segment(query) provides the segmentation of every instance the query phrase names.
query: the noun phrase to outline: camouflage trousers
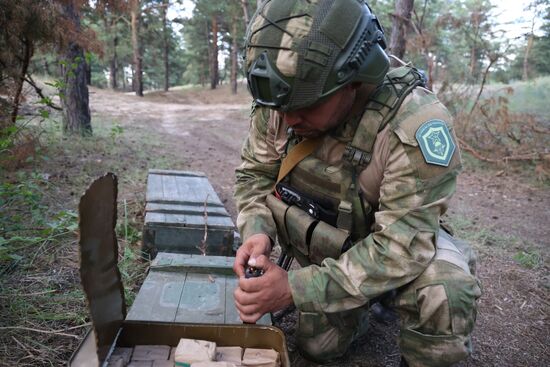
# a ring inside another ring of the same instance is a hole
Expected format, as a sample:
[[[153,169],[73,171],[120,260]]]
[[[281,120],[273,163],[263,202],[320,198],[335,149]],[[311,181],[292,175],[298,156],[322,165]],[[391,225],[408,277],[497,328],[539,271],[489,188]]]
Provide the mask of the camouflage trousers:
[[[469,248],[460,249],[467,259],[460,267],[451,259],[434,259],[422,274],[412,282],[399,289],[391,304],[400,317],[400,333],[398,341],[402,354],[410,366],[449,366],[467,357],[471,352],[471,341],[470,336],[476,319],[476,301],[481,295],[480,284],[474,274],[475,261]],[[300,313],[296,336],[297,345],[301,353],[307,358],[320,363],[325,363],[342,356],[357,337],[368,333],[368,306],[335,314]]]

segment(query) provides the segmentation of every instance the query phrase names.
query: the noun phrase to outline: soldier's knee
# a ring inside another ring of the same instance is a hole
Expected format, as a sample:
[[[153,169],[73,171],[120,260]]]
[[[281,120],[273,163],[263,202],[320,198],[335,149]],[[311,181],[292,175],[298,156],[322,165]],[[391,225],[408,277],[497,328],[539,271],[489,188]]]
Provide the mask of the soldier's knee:
[[[324,314],[299,312],[298,325],[296,336],[296,341],[298,349],[303,356],[308,359],[316,362],[322,364],[328,363],[343,356],[357,335],[363,331],[368,325],[368,314],[364,309],[325,316]]]
[[[419,365],[426,366],[444,366],[453,364],[467,357],[471,352],[470,334],[473,329],[476,317],[476,301],[481,294],[479,283],[475,277],[465,272],[461,269],[443,261],[436,261],[429,267],[433,267],[414,289],[414,307],[416,315],[407,318],[407,323],[402,326],[400,341],[402,352],[411,366]]]

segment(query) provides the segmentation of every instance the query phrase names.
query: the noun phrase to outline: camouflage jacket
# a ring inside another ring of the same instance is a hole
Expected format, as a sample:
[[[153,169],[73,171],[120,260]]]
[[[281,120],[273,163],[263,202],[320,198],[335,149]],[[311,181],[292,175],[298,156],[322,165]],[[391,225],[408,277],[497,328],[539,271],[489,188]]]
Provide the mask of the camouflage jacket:
[[[426,89],[417,86],[405,99],[392,119],[377,136],[371,162],[359,175],[359,184],[367,200],[376,211],[373,231],[336,260],[328,258],[319,266],[313,265],[289,272],[289,281],[295,305],[303,312],[336,312],[360,307],[376,296],[409,283],[421,274],[433,258],[440,216],[445,212],[456,185],[456,177],[461,167],[460,155],[447,109]],[[272,192],[288,140],[287,128],[277,112],[257,107],[252,114],[249,134],[242,147],[242,164],[236,171],[236,200],[239,212],[237,224],[244,240],[254,234],[263,233],[274,239],[276,235],[275,223],[265,203],[265,196]],[[321,145],[314,154],[318,158],[332,164],[341,162],[346,140],[353,138],[342,133],[346,129],[335,129],[339,131],[325,135]],[[441,122],[447,127],[447,138],[454,141],[455,149],[448,154],[447,166],[429,163],[439,143],[433,140],[438,137],[429,127],[432,121]],[[360,111],[366,101],[358,97],[352,111]],[[426,145],[427,139],[432,139],[427,154]],[[350,119],[357,118],[352,112]],[[427,133],[419,136],[420,130]]]

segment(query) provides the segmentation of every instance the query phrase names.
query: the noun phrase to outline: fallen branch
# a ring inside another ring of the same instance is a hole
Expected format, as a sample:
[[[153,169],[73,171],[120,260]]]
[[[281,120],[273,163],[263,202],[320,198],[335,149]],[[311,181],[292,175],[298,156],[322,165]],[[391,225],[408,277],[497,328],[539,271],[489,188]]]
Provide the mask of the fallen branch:
[[[203,213],[204,221],[204,235],[202,240],[200,246],[196,246],[204,257],[206,255],[207,247],[208,227],[207,225],[208,215],[207,209],[208,199],[209,195],[207,195],[204,202],[204,215]]]
[[[27,74],[27,76],[24,80],[30,85],[34,88],[35,92],[41,97],[43,101],[46,101],[46,105],[51,108],[62,112],[62,108],[56,105],[52,102],[50,102],[50,99],[45,96],[42,92],[42,89],[38,87],[30,75]]]
[[[542,160],[541,154],[537,153],[531,153],[527,154],[519,155],[508,156],[496,159],[487,157],[483,155],[477,151],[463,140],[458,138],[462,150],[466,151],[472,154],[476,158],[483,161],[490,163],[496,163],[512,161],[525,161]]]
[[[17,294],[18,297],[33,296],[43,295],[53,293],[58,291],[56,290],[49,290],[47,291],[37,292],[33,293],[21,294]],[[15,295],[0,295],[0,298],[10,298],[14,296]]]
[[[76,335],[64,333],[67,331],[69,331],[89,326],[92,324],[88,323],[85,323],[87,324],[80,325],[73,327],[65,329],[59,330],[44,330],[32,328],[15,326],[0,327],[0,330],[20,330],[40,333],[47,334],[56,335],[75,338],[75,339],[79,339],[80,337]]]

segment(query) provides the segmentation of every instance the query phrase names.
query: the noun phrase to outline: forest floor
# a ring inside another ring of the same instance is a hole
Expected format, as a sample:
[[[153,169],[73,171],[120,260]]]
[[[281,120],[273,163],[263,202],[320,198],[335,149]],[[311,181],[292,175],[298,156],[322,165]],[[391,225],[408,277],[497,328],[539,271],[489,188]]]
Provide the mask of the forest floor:
[[[235,97],[224,87],[213,91],[197,88],[148,93],[144,98],[92,88],[91,103],[95,133],[89,141],[57,138],[51,139],[44,145],[45,156],[50,157],[29,164],[21,170],[39,175],[44,194],[42,201],[51,210],[74,212],[80,194],[93,178],[111,170],[119,176],[119,213],[125,213],[125,227],[121,232],[123,272],[132,283],[126,294],[129,301],[139,286],[145,266],[136,268],[130,264],[139,262],[131,250],[139,247],[139,233],[142,222],[146,174],[150,168],[195,170],[205,172],[234,220],[236,215],[233,193],[234,168],[240,163],[240,148],[247,133],[250,100],[244,86]],[[533,169],[504,166],[486,166],[465,155],[465,169],[458,182],[458,189],[445,219],[452,224],[459,236],[471,242],[478,252],[478,274],[483,286],[483,294],[479,302],[478,318],[473,336],[474,354],[459,366],[550,366],[550,274],[550,185],[536,179]],[[50,243],[34,251],[31,265],[0,268],[0,365],[58,365],[50,359],[66,360],[84,333],[79,327],[87,321],[82,294],[78,292],[77,260],[74,228],[53,258],[46,251]],[[370,332],[355,342],[346,355],[334,364],[338,366],[397,366],[400,356],[396,341],[398,323],[386,325],[372,321]],[[29,310],[22,305],[26,300],[13,297],[43,295],[45,291],[61,297],[54,300],[58,312],[74,311],[68,318],[44,317],[46,310],[37,306]],[[295,349],[293,338],[295,314],[289,314],[278,324],[286,333],[293,366],[316,366],[301,358]],[[68,283],[77,294],[68,306],[58,304],[69,297],[62,290]],[[2,179],[18,183],[20,174],[7,172]],[[40,322],[29,322],[40,311]]]

